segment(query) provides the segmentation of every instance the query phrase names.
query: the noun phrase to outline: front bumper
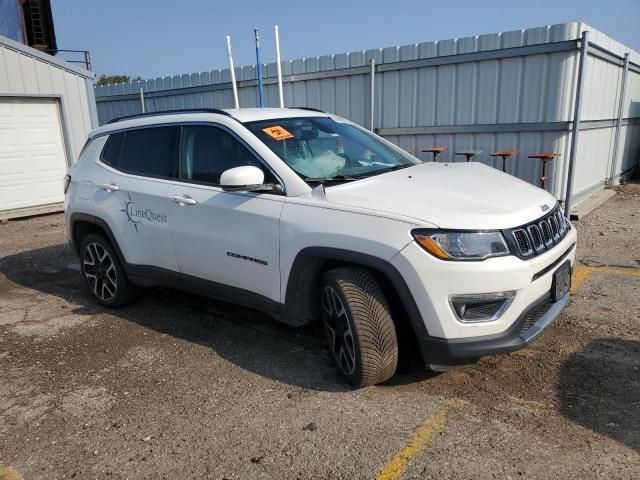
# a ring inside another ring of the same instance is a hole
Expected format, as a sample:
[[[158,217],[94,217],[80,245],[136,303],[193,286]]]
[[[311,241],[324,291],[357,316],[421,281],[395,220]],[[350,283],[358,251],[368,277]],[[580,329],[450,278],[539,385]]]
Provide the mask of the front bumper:
[[[549,293],[544,296],[530,306],[508,330],[503,333],[481,337],[448,340],[441,338],[426,336],[420,340],[422,350],[428,352],[426,362],[433,370],[443,370],[448,367],[472,363],[482,356],[511,352],[523,348],[532,342],[558,317],[569,301],[571,294],[567,293],[555,303],[551,302]]]
[[[415,241],[411,243],[395,256],[392,262],[405,281],[415,303],[419,319],[411,320],[426,363],[431,366],[451,366],[471,363],[482,356],[513,351],[528,345],[557,317],[568,302],[568,294],[552,304],[550,294],[554,273],[562,264],[569,262],[572,267],[575,261],[576,232],[574,228],[552,249],[532,259],[523,260],[514,256],[497,257],[478,262],[456,262],[439,260],[423,250]],[[450,295],[480,294],[507,291],[516,291],[513,302],[496,321],[469,323],[459,321],[449,302]]]

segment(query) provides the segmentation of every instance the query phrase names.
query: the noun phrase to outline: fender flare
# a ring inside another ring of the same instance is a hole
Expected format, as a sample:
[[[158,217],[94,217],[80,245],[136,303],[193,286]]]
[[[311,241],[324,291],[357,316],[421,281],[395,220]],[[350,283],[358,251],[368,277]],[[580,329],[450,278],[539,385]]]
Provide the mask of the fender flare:
[[[313,289],[317,287],[319,281],[318,274],[323,266],[328,262],[334,261],[354,264],[363,266],[379,272],[385,276],[395,290],[406,312],[413,331],[422,352],[423,358],[427,358],[426,346],[423,340],[429,337],[427,329],[413,296],[400,272],[388,261],[371,255],[349,250],[327,247],[308,247],[299,251],[292,264],[287,284],[285,296],[285,315],[289,323],[293,325],[303,325],[311,321],[313,316],[312,293]]]
[[[93,215],[82,212],[74,212],[69,219],[70,226],[69,230],[71,239],[69,239],[76,251],[79,251],[80,245],[76,245],[75,240],[75,224],[79,222],[84,222],[96,225],[98,227],[105,232],[118,257],[121,264],[125,266],[128,265],[116,239],[108,223],[101,218]]]

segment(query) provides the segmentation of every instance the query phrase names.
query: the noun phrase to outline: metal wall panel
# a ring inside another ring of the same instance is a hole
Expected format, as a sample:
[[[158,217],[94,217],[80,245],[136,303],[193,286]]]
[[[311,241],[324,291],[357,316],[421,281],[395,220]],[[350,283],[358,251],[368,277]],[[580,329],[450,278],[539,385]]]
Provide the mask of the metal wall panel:
[[[584,89],[584,102],[581,116],[583,120],[611,119],[616,117],[619,100],[622,72],[622,68],[590,55],[587,60],[587,74]]]
[[[590,31],[590,43],[611,51],[614,59],[630,50],[583,23],[570,23],[529,29],[316,57],[283,62],[285,105],[290,106],[310,106],[341,115],[369,128],[370,86],[369,63],[372,58],[376,62],[374,123],[387,138],[424,160],[430,160],[430,154],[421,153],[423,148],[443,144],[450,149],[438,157],[441,161],[461,161],[454,151],[471,148],[484,150],[477,160],[497,167],[500,162],[487,155],[497,149],[520,149],[520,155],[510,161],[509,172],[536,184],[540,174],[540,162],[526,158],[529,153],[558,152],[562,156],[550,164],[547,188],[563,199],[571,135],[570,131],[578,66],[578,40],[582,31]],[[145,80],[124,85],[109,85],[96,88],[100,123],[116,117],[140,112],[139,89],[144,88],[146,111],[204,107],[227,108],[233,106],[229,69]],[[582,120],[615,120],[618,112],[622,66],[619,61],[608,61],[592,54],[587,60]],[[612,123],[606,128],[582,131],[579,144],[575,192],[582,194],[602,184],[607,176],[614,145],[615,128]],[[235,68],[241,107],[257,107],[256,66]],[[621,172],[633,165],[638,126],[621,128],[619,162]],[[640,117],[640,74],[629,71],[623,117]],[[277,106],[276,64],[265,64],[265,106]],[[631,51],[631,61],[640,61],[640,55]]]
[[[637,166],[640,155],[640,125],[636,124],[637,125],[625,125],[621,127],[620,138],[620,153],[616,171],[616,175],[620,175],[631,170]]]
[[[59,99],[61,104],[62,122],[65,131],[66,147],[70,162],[75,162],[91,129],[97,127],[97,119],[94,115],[95,107],[93,96],[93,84],[94,74],[11,40],[0,36],[0,96],[35,97],[51,97]],[[104,113],[103,118],[108,114]]]
[[[574,193],[577,197],[583,192],[587,191],[600,182],[604,183],[609,174],[608,167],[613,150],[614,128],[602,128],[597,129],[581,131],[579,141],[578,152],[579,150],[578,164],[574,179]]]
[[[629,71],[627,81],[627,86],[624,105],[623,106],[623,118],[640,117],[640,73]]]

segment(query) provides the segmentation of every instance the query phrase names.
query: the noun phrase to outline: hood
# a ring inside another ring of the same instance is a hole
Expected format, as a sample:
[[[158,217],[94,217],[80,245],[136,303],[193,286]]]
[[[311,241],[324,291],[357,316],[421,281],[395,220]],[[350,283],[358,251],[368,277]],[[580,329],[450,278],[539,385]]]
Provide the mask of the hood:
[[[342,205],[356,207],[409,217],[444,228],[457,229],[499,229],[515,227],[539,218],[556,205],[556,199],[546,191],[493,168],[477,162],[447,164],[431,162],[353,182],[326,188],[325,195],[329,202]]]

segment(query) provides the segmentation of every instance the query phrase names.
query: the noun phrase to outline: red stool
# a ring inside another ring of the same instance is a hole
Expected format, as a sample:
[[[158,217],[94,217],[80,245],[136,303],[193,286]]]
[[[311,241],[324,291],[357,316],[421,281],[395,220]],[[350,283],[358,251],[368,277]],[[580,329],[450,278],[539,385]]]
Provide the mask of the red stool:
[[[437,155],[449,149],[445,146],[435,146],[437,147],[432,147],[423,149],[422,152],[429,152],[433,154],[433,162],[437,162]]]
[[[546,163],[561,155],[557,153],[542,153],[540,154],[533,154],[528,156],[528,158],[537,159],[541,160],[542,166],[542,173],[540,177],[540,187],[544,189],[545,187],[545,182],[547,178],[546,175]]]
[[[496,151],[490,154],[491,157],[498,157],[496,156],[502,157],[502,171],[506,173],[506,162],[507,158],[509,158],[518,154],[520,150],[514,149],[512,150],[502,150]]]

